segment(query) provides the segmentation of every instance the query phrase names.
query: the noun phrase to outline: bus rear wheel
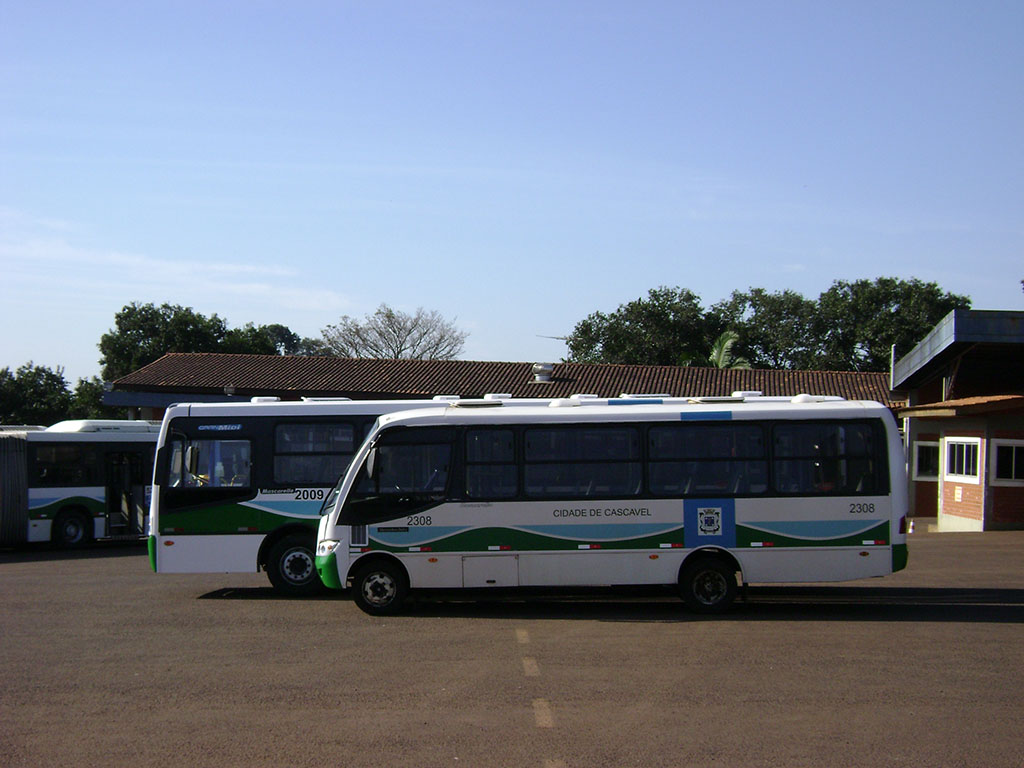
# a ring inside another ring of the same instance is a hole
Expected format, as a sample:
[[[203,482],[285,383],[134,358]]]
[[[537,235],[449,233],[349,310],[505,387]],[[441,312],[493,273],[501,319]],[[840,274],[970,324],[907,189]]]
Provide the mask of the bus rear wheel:
[[[737,588],[735,568],[720,557],[701,556],[685,566],[680,576],[680,590],[681,596],[687,607],[696,612],[707,614],[721,613],[728,609],[735,599]]]
[[[314,594],[320,591],[322,585],[316,572],[312,541],[299,535],[290,535],[283,538],[272,546],[268,554],[266,566],[268,578],[275,589],[284,594],[298,596]]]
[[[359,568],[353,577],[352,591],[354,600],[360,609],[371,615],[381,616],[398,614],[402,609],[408,593],[408,580],[402,568],[396,564],[383,560],[377,560]]]
[[[54,521],[53,526],[52,540],[58,547],[67,548],[79,547],[85,545],[91,538],[89,524],[90,520],[82,511],[69,511],[60,513]]]

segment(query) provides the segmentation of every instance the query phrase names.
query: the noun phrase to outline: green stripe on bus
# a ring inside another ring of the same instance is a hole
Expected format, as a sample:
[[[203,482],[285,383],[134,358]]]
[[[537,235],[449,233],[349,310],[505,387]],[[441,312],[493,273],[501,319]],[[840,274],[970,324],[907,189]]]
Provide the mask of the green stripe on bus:
[[[889,521],[885,520],[872,528],[857,534],[841,537],[822,539],[797,538],[755,529],[737,524],[737,548],[772,547],[843,547],[864,546],[869,540],[873,546],[888,545],[890,541],[889,534]]]
[[[370,540],[374,550],[402,553],[415,549],[422,551],[447,552],[485,552],[506,549],[518,551],[574,551],[584,547],[606,550],[623,549],[658,549],[662,544],[682,546],[683,541],[681,529],[651,536],[614,540],[567,539],[507,528],[492,527],[471,530],[419,544],[414,547],[390,545],[374,540],[371,533]]]
[[[314,529],[319,522],[320,517],[294,517],[278,514],[243,504],[235,503],[180,511],[163,511],[160,516],[159,533],[164,535],[182,532],[193,534],[229,534],[253,532],[268,532],[290,523],[305,524]]]
[[[909,554],[907,544],[898,544],[893,546],[892,555],[893,564],[892,571],[895,572],[906,568],[908,561]]]

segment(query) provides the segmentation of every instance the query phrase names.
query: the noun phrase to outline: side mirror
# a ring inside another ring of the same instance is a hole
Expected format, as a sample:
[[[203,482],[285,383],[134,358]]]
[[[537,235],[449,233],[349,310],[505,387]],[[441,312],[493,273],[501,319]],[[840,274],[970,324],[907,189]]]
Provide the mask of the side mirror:
[[[369,452],[365,463],[365,467],[368,479],[372,479],[374,476],[377,454],[377,447],[372,447]]]
[[[198,462],[198,451],[195,446],[190,445],[186,448],[185,455],[185,465],[189,475],[194,476],[197,474]]]

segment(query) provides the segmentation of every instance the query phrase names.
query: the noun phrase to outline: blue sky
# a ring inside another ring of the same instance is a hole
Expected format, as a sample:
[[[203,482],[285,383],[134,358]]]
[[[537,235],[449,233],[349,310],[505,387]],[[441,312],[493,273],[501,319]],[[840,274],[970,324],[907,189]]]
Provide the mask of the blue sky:
[[[814,299],[837,279],[916,277],[970,296],[978,309],[1024,309],[1024,2],[822,2],[382,1],[0,2],[0,366],[61,365],[69,382],[99,373],[97,342],[128,302],[176,303],[241,324],[282,323],[307,337],[346,314],[361,318],[383,302],[402,310],[436,309],[469,333],[464,359],[556,361],[567,353],[559,337],[595,310],[608,312],[660,285],[689,287],[709,306],[740,288],[792,289]]]

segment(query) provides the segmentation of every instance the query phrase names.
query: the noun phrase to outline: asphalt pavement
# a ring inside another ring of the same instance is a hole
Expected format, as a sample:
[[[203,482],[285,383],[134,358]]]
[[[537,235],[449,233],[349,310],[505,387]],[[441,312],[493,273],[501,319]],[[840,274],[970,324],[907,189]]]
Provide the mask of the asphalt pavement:
[[[1024,766],[1024,531],[939,535],[918,524],[907,570],[879,579],[834,585],[752,586],[729,614],[709,618],[690,615],[674,597],[621,595],[495,601],[423,600],[399,618],[369,618],[342,596],[286,599],[273,594],[263,574],[158,575],[151,572],[142,546],[101,546],[73,553],[45,550],[0,550],[0,766],[389,766],[816,766]]]

